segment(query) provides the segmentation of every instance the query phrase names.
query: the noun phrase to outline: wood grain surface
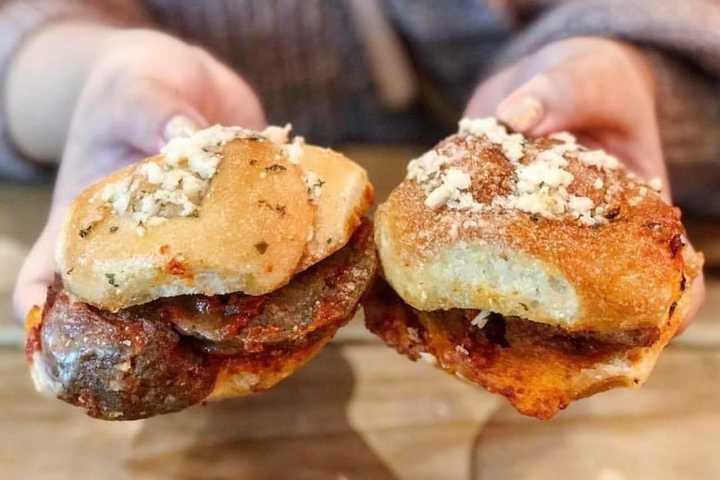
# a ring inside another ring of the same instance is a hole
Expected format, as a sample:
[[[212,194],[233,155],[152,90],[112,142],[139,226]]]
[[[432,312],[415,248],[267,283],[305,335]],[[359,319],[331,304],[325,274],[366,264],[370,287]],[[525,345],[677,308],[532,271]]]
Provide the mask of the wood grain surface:
[[[195,407],[179,413],[136,422],[112,423],[88,419],[77,409],[34,393],[20,348],[22,333],[10,315],[10,294],[19,263],[44,223],[50,187],[0,185],[0,453],[0,479],[331,479],[577,479],[604,480],[720,479],[720,332],[720,280],[713,275],[720,262],[720,226],[698,221],[692,224],[691,239],[709,254],[708,300],[694,325],[666,350],[648,384],[640,390],[615,390],[575,403],[549,423],[522,417],[500,399],[423,364],[412,363],[382,345],[359,324],[348,325],[319,357],[281,385],[261,395]],[[348,147],[345,152],[368,167],[381,199],[402,178],[405,161],[419,150],[413,147]]]

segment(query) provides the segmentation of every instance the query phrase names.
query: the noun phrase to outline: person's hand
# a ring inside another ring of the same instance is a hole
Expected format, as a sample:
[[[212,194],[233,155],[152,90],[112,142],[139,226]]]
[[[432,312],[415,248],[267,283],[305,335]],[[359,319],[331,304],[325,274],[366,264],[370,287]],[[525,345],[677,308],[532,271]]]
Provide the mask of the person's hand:
[[[621,42],[596,37],[581,37],[554,42],[501,71],[481,84],[472,96],[464,115],[468,117],[496,116],[514,130],[530,136],[540,136],[563,130],[572,131],[585,145],[602,147],[622,160],[632,170],[645,179],[661,178],[663,187],[662,195],[670,202],[670,190],[663,158],[656,115],[654,80],[652,71],[641,52]],[[687,319],[692,319],[700,306],[704,297],[704,281],[701,273],[691,287],[692,302]]]
[[[70,202],[86,187],[94,181],[129,163],[157,153],[170,134],[169,129],[178,127],[177,118],[184,118],[189,127],[197,128],[216,123],[261,129],[266,123],[260,103],[251,89],[240,77],[203,50],[163,34],[144,30],[128,30],[114,32],[107,40],[88,74],[74,110],[59,170],[49,216],[46,226],[27,257],[18,277],[13,298],[14,309],[18,318],[24,317],[32,306],[43,304],[47,285],[51,282],[54,274],[54,252],[58,230]]]

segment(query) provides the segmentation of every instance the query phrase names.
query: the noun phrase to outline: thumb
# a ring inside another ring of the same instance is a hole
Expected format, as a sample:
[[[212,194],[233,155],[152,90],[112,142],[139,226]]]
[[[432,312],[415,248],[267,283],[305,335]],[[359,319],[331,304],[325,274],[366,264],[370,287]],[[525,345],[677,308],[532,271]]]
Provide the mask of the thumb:
[[[632,131],[634,125],[642,125],[648,112],[654,112],[654,100],[651,81],[646,71],[627,57],[617,55],[613,58],[601,56],[576,55],[533,77],[514,91],[498,105],[496,115],[514,129],[533,135],[542,135],[559,130],[582,130],[603,128],[626,133]]]
[[[260,101],[250,85],[245,79],[203,50],[195,52],[203,58],[211,78],[209,88],[202,92],[202,98],[198,98],[198,104],[204,107],[201,111],[209,120],[226,125],[234,125],[257,130],[262,130],[266,125],[266,118]]]
[[[606,56],[600,59],[589,56],[576,56],[531,78],[505,98],[496,108],[496,116],[514,130],[532,136],[542,136],[558,131],[569,130],[576,134],[587,144],[596,144],[617,156],[633,171],[647,180],[659,177],[664,186],[668,185],[655,112],[654,93],[642,68],[630,68],[631,64],[625,59],[614,60],[610,69]],[[669,192],[665,187],[663,194],[669,199]],[[622,75],[618,75],[617,69],[622,69]]]
[[[585,130],[604,127],[615,129],[624,128],[630,121],[625,117],[630,113],[625,106],[617,105],[619,96],[606,94],[603,87],[594,82],[582,81],[581,65],[563,65],[562,67],[536,75],[513,92],[498,105],[496,112],[498,118],[517,131],[537,136],[561,130]]]
[[[34,305],[43,305],[45,298],[47,287],[52,282],[54,274],[54,264],[53,255],[55,242],[62,220],[62,209],[52,208],[47,224],[26,258],[18,274],[12,300],[15,317],[21,321]]]

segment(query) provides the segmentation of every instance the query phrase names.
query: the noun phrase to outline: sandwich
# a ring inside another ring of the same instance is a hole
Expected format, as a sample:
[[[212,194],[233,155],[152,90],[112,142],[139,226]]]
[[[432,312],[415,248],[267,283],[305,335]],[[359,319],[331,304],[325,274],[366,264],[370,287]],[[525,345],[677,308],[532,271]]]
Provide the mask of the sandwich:
[[[35,306],[27,317],[27,356],[36,388],[86,410],[90,416],[108,420],[133,420],[177,411],[201,402],[264,391],[288,376],[313,357],[356,312],[359,300],[374,279],[377,264],[370,223],[366,217],[374,193],[365,170],[337,152],[305,144],[301,137],[289,138],[289,128],[269,127],[261,132],[218,125],[175,137],[156,155],[116,172],[85,190],[71,205],[57,244],[55,281],[49,287],[44,307]]]
[[[378,209],[375,219],[375,239],[383,276],[364,302],[367,327],[410,360],[424,360],[459,378],[503,396],[521,413],[547,420],[576,399],[616,387],[641,385],[648,377],[660,353],[681,326],[689,301],[689,286],[701,271],[703,259],[688,243],[679,210],[662,200],[658,178],[645,183],[604,150],[585,148],[567,131],[532,140],[509,130],[493,118],[462,119],[458,132],[408,164],[407,176]]]

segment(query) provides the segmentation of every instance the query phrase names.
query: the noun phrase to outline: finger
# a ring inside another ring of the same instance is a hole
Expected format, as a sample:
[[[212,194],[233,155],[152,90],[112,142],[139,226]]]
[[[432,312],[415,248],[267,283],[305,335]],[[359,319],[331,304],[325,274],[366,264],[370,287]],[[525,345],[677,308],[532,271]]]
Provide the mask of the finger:
[[[463,116],[472,118],[485,117],[494,115],[498,104],[512,91],[517,68],[516,66],[512,66],[503,70],[492,76],[480,84],[473,94],[465,110]]]
[[[77,152],[64,152],[63,157],[87,154],[96,151],[121,148],[142,153],[146,156],[156,154],[163,143],[166,126],[173,117],[180,115],[185,117],[198,126],[207,126],[207,120],[197,106],[198,101],[186,92],[148,74],[143,75],[118,72],[115,66],[100,70],[89,79],[82,96],[79,100],[70,126],[66,145],[76,147]],[[85,157],[87,161],[99,162],[101,158]],[[107,80],[114,75],[119,76],[121,80],[115,81]],[[117,81],[122,81],[121,88],[116,85]],[[198,83],[207,85],[207,81]]]
[[[533,77],[514,91],[497,106],[496,115],[513,129],[535,137],[568,129],[617,156],[636,173],[647,180],[659,178],[663,186],[662,194],[668,201],[670,196],[655,113],[654,97],[652,92],[648,92],[647,81],[637,68],[628,69],[619,77],[616,70],[628,62],[624,59],[617,59],[612,56],[575,56]],[[616,85],[620,77],[624,82],[621,89]]]
[[[702,304],[705,297],[705,285],[703,272],[701,271],[700,273],[693,281],[688,292],[690,302],[688,306],[683,319],[683,323],[678,330],[677,335],[682,334],[695,318]]]
[[[186,137],[192,135],[200,126],[196,124],[193,120],[183,115],[174,115],[167,123],[163,132],[163,138],[165,142],[177,137]]]
[[[652,93],[647,91],[647,81],[629,65],[621,76],[616,71],[628,62],[624,59],[618,59],[611,56],[583,56],[572,57],[534,76],[516,89],[497,106],[496,115],[515,130],[535,136],[562,130],[582,131],[603,130],[614,132],[621,136],[640,133],[635,126],[644,124],[654,116],[654,99]],[[618,80],[625,82],[619,89]],[[645,95],[636,95],[642,91]]]
[[[653,107],[651,94],[642,97],[634,96],[628,99],[624,92],[647,92],[647,79],[624,57],[615,52],[597,56],[577,55],[555,65],[532,77],[508,96],[497,108],[498,117],[519,131],[539,135],[563,129],[609,128],[627,131]],[[542,105],[541,115],[535,116],[533,122],[525,121],[527,105]],[[617,83],[620,77],[624,83],[620,90]],[[618,69],[623,69],[622,75],[618,75]],[[636,108],[628,108],[629,102]]]
[[[165,142],[169,124],[174,118],[181,117],[195,129],[205,127],[209,123],[204,114],[199,111],[184,98],[179,97],[161,86],[146,86],[133,94],[130,98],[124,101],[119,114],[113,122],[106,122],[108,128],[105,132],[101,132],[96,142],[106,141],[108,145],[124,145],[135,149],[147,155],[154,155]]]
[[[55,240],[58,234],[65,209],[54,208],[43,231],[26,258],[19,272],[13,294],[13,307],[16,318],[22,321],[34,304],[40,306],[44,304],[47,286],[52,282],[55,270],[54,261],[54,254]]]
[[[85,135],[68,144],[59,171],[53,198],[53,206],[45,227],[26,258],[20,270],[13,295],[13,308],[17,318],[22,319],[33,305],[43,305],[48,285],[53,281],[56,268],[54,254],[58,236],[71,201],[84,188],[113,169],[139,160],[145,155],[141,152],[116,145],[97,145],[97,138]],[[163,130],[178,129],[181,122],[187,128],[200,128],[199,124],[185,116],[176,116],[166,123]],[[99,167],[98,162],[106,163],[110,168]],[[118,128],[117,134],[129,133],[122,131],[122,126]],[[74,126],[78,128],[85,126],[84,122]],[[116,144],[117,140],[113,139],[109,143]],[[157,116],[158,124],[162,117]],[[174,128],[170,123],[175,122]]]
[[[212,92],[213,100],[209,107],[212,111],[204,112],[207,118],[212,119],[212,121],[226,125],[235,125],[251,129],[260,130],[266,126],[266,118],[261,104],[256,94],[248,83],[241,77],[222,63],[203,50],[196,52],[202,56],[209,67],[210,79],[213,85]]]

